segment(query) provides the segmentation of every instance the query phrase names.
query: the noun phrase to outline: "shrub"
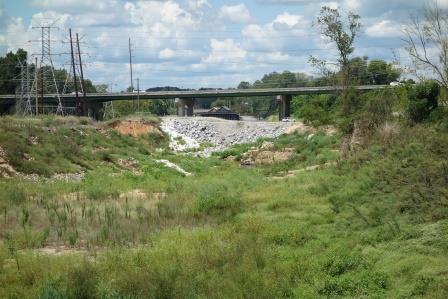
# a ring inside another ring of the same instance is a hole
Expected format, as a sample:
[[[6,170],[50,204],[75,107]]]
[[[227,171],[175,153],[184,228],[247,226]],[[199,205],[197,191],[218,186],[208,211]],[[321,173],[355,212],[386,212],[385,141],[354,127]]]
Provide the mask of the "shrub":
[[[412,88],[411,89],[408,96],[408,100],[407,115],[409,120],[414,123],[418,123],[423,121],[427,119],[432,111],[438,107],[438,97],[440,92],[440,88],[438,84],[434,81],[424,81],[417,85]]]
[[[22,185],[16,184],[9,184],[5,183],[0,185],[0,201],[5,203],[8,202],[14,205],[19,205],[27,200],[27,195],[25,190]]]
[[[69,269],[68,278],[67,284],[70,295],[67,297],[76,298],[81,298],[86,299],[91,298],[95,298],[96,291],[96,287],[98,280],[97,275],[97,271],[92,263],[85,261],[79,265],[73,266],[75,267]]]
[[[201,186],[197,193],[196,208],[198,212],[209,214],[221,213],[226,214],[226,212],[231,214],[235,214],[241,206],[242,202],[238,191],[234,190],[232,186],[218,181],[209,181],[208,183]]]
[[[357,253],[351,253],[344,249],[338,249],[340,250],[335,250],[331,252],[327,258],[326,262],[324,264],[324,270],[331,276],[338,276],[350,271],[354,270],[360,266],[363,262],[362,256]]]
[[[386,89],[365,94],[363,98],[365,103],[362,110],[362,114],[361,118],[367,120],[371,126],[376,127],[380,126],[387,121],[391,119],[392,115],[392,109],[395,103],[398,99],[397,94],[391,89]]]
[[[61,279],[57,279],[51,278],[45,282],[41,288],[39,298],[44,299],[61,299],[66,298],[66,297],[63,290],[62,283],[63,283]]]
[[[305,123],[311,124],[315,126],[323,125],[331,123],[332,119],[332,110],[336,101],[336,97],[333,95],[320,95],[318,96],[302,96],[294,98],[293,103],[294,114],[296,118],[303,119]]]

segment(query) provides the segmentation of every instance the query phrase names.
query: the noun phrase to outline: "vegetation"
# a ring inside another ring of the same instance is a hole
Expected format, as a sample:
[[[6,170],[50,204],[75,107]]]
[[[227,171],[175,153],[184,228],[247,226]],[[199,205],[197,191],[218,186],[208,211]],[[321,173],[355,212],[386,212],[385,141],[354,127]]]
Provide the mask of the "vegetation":
[[[187,297],[328,298],[358,297],[379,298],[445,298],[448,294],[447,276],[448,256],[447,166],[445,162],[448,147],[447,120],[432,117],[446,107],[439,106],[420,122],[411,121],[411,114],[404,113],[415,99],[428,98],[431,83],[367,94],[353,117],[362,122],[356,143],[347,145],[340,134],[328,135],[323,131],[302,135],[296,133],[275,138],[273,151],[294,148],[294,155],[289,161],[246,168],[222,158],[232,155],[240,157],[252,146],[261,146],[263,139],[254,144],[239,145],[208,159],[172,154],[161,139],[154,144],[155,135],[136,137],[119,135],[107,125],[76,118],[1,119],[16,129],[14,142],[25,152],[41,160],[46,156],[35,149],[52,147],[55,151],[43,174],[59,173],[61,167],[86,173],[83,180],[66,182],[52,178],[33,181],[19,176],[0,180],[1,227],[0,266],[0,293],[2,297],[85,298],[183,298]],[[0,144],[12,164],[22,171],[39,172],[42,166],[13,162],[14,152],[3,138]],[[66,150],[64,134],[70,137],[81,165],[58,152]],[[194,175],[187,177],[155,161],[166,158]],[[39,145],[28,142],[30,132],[38,137]],[[341,114],[333,113],[332,120],[338,122]],[[393,115],[393,111],[403,111],[401,118]],[[53,131],[47,137],[40,129]],[[315,165],[326,165],[315,170]]]
[[[19,76],[21,72],[20,63],[26,63],[27,56],[27,52],[20,48],[16,53],[8,52],[4,57],[0,57],[0,94],[14,94],[20,86],[20,81],[14,80],[15,78]]]
[[[29,64],[27,60],[28,58],[28,54],[24,49],[19,49],[15,52],[17,53],[9,52],[4,57],[0,57],[0,94],[13,94],[20,93],[21,84],[20,77],[22,74],[24,79],[26,78],[26,70],[28,65],[31,78],[34,78],[36,70],[36,65],[33,63]],[[73,79],[69,73],[64,69],[53,69],[55,77],[57,88],[60,93],[71,93],[75,91]],[[38,69],[38,80],[44,80],[47,82],[52,82],[53,78],[51,76],[51,66],[45,66]],[[85,79],[84,84],[87,93],[95,93],[96,89],[90,80]],[[44,91],[46,93],[55,93],[56,91],[54,85],[49,84]]]
[[[321,30],[321,34],[329,39],[336,46],[338,53],[338,65],[340,76],[337,82],[346,88],[350,83],[352,76],[350,59],[350,55],[354,52],[354,42],[361,29],[360,16],[350,12],[348,13],[346,22],[343,21],[340,12],[336,9],[331,8],[327,6],[323,6],[317,20],[317,24]],[[329,67],[329,62],[310,56],[310,63],[320,70],[324,77],[331,77],[335,72]]]
[[[159,129],[159,119],[151,116],[140,119],[147,129],[140,134],[117,129],[123,118],[99,124],[86,118],[48,116],[37,118],[1,117],[0,123],[0,298],[448,298],[448,110],[446,103],[447,90],[438,81],[422,81],[415,85],[409,84],[361,94],[347,85],[340,95],[295,97],[292,108],[297,117],[314,126],[309,132],[285,134],[275,139],[259,140],[252,144],[240,144],[207,158],[170,152],[167,137]],[[349,14],[349,32],[344,32],[338,11],[327,8],[322,11],[320,23],[337,44],[342,41],[340,67],[334,75],[378,84],[397,78],[400,74],[387,62],[349,57],[359,25],[357,16]],[[247,166],[239,163],[248,151],[258,149],[268,153],[289,152],[292,156],[285,161]],[[253,88],[276,79],[298,80],[299,75],[286,72],[270,74],[253,85],[245,81],[240,87]],[[165,166],[166,159],[192,175]],[[200,148],[211,146],[204,142]]]
[[[407,51],[414,64],[415,69],[414,72],[421,80],[427,79],[428,74],[442,86],[448,90],[448,47],[447,43],[448,33],[448,15],[443,9],[439,7],[437,1],[432,2],[434,3],[428,4],[424,7],[424,20],[422,21],[415,16],[411,16],[411,25],[407,26],[405,30],[406,35],[405,40],[407,44]],[[434,55],[428,55],[429,49],[434,49]]]

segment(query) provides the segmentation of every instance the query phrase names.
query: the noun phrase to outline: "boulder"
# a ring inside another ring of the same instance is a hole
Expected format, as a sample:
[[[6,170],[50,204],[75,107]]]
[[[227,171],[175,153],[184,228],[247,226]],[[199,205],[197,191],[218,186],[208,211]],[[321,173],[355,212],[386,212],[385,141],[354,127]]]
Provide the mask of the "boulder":
[[[265,141],[264,141],[260,147],[261,150],[270,150],[274,149],[274,144],[273,142]]]

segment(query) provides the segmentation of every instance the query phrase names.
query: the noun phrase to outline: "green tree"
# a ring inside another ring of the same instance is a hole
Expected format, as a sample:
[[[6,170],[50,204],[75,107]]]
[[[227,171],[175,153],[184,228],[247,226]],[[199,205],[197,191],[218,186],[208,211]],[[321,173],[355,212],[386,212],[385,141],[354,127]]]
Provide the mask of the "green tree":
[[[350,61],[350,56],[354,51],[353,44],[361,29],[360,16],[351,12],[347,15],[347,20],[344,22],[341,15],[337,9],[333,9],[327,6],[323,6],[317,19],[317,24],[321,30],[321,34],[327,37],[330,41],[334,43],[338,52],[338,65],[341,76],[340,83],[346,88],[350,83],[351,74]],[[326,76],[330,76],[334,73],[329,68],[327,61],[311,56],[309,62],[322,72]]]
[[[92,81],[88,79],[84,79],[84,84],[86,91],[86,93],[97,93],[96,87],[93,85]]]
[[[428,118],[431,112],[438,107],[438,99],[440,92],[440,87],[436,81],[424,81],[417,85],[412,87],[409,93],[408,98],[408,104],[407,111],[408,117],[411,122],[421,122]]]
[[[20,63],[22,63],[25,67],[27,63],[27,52],[22,49],[17,49],[16,53],[10,52],[5,55],[5,57],[0,57],[0,94],[13,94],[17,92],[20,87],[20,76],[21,72]]]
[[[394,68],[393,65],[382,60],[370,60],[367,71],[370,75],[370,84],[379,85],[389,84],[394,81],[397,81],[401,74],[401,70]]]
[[[108,91],[109,86],[106,84],[97,84],[99,85],[95,85],[96,92],[99,93],[107,93]]]
[[[366,85],[371,83],[371,75],[368,70],[368,58],[366,57],[360,58],[362,57],[354,57],[356,58],[351,59],[349,63],[350,64],[351,76],[350,82],[354,84]]]
[[[240,83],[237,88],[240,89],[249,89],[251,88],[251,84],[248,82],[243,81],[241,82]]]

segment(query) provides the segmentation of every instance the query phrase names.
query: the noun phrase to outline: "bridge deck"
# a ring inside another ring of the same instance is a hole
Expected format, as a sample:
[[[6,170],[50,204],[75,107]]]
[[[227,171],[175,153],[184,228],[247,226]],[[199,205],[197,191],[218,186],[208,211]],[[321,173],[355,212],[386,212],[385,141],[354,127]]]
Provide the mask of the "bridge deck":
[[[248,89],[233,89],[211,90],[175,91],[145,92],[141,92],[139,96],[141,100],[148,99],[163,99],[186,98],[204,98],[227,97],[241,97],[264,96],[289,95],[329,94],[339,92],[343,89],[341,87],[327,86],[325,87],[309,87],[287,88]],[[119,100],[132,100],[137,99],[137,93],[103,93],[87,94],[85,99],[95,102],[105,102]],[[18,99],[18,95],[0,95],[0,104],[10,104],[14,102]],[[366,91],[382,89],[388,87],[387,85],[370,85],[353,87],[358,90]],[[64,103],[70,102],[74,102],[76,99],[74,94],[65,94],[60,96]],[[57,99],[57,94],[46,94],[43,101],[47,103],[54,103]],[[83,99],[82,94],[79,99]]]

